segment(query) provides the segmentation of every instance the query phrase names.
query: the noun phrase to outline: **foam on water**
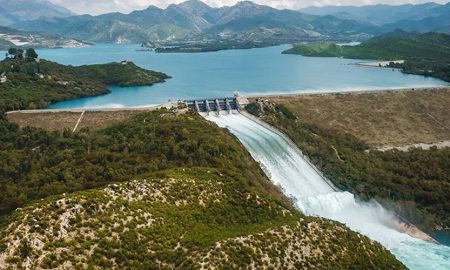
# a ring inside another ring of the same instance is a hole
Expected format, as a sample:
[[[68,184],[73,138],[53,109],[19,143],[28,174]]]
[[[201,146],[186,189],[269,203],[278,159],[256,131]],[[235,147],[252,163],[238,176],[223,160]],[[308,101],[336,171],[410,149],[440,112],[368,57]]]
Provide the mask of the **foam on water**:
[[[375,202],[363,202],[356,200],[352,193],[338,191],[334,188],[319,174],[317,170],[304,159],[300,151],[279,134],[240,114],[223,115],[219,116],[215,115],[204,116],[207,119],[214,122],[221,127],[228,128],[243,144],[251,154],[259,163],[272,181],[283,188],[285,194],[296,199],[296,204],[304,213],[331,219],[344,223],[353,230],[357,231],[382,244],[410,269],[450,269],[450,247],[434,244],[414,238],[393,229],[394,216]]]

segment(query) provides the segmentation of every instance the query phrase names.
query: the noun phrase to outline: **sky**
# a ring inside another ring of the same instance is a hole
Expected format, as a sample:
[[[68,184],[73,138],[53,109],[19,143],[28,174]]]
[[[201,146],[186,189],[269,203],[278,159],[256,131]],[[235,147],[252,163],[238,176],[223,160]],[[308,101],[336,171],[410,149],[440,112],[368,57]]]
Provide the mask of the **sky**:
[[[153,5],[164,8],[173,3],[177,4],[185,0],[49,0],[49,1],[67,8],[78,14],[89,14],[96,15],[111,12],[117,12],[128,13],[134,10],[141,10]],[[271,6],[275,8],[299,9],[306,6],[341,5],[366,5],[382,3],[392,4],[392,5],[408,3],[421,3],[428,2],[431,0],[254,0],[255,3]],[[239,0],[204,0],[204,2],[213,7],[228,6],[233,5]],[[449,0],[438,0],[434,2],[446,3]]]

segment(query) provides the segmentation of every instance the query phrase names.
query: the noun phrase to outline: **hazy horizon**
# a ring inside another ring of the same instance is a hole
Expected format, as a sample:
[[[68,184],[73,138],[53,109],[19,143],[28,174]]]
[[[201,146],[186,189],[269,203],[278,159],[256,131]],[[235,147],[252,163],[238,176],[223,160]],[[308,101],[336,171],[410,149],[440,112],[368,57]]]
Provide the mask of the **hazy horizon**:
[[[184,0],[95,0],[82,0],[78,1],[68,0],[48,0],[51,2],[66,8],[79,15],[85,14],[98,15],[113,12],[129,13],[136,10],[141,10],[153,5],[161,8],[165,8],[171,4],[178,4],[186,1]],[[362,1],[354,0],[341,0],[337,1],[323,0],[299,1],[295,0],[255,0],[254,2],[258,4],[265,5],[280,9],[299,9],[311,6],[330,6],[338,5],[342,6],[349,5],[359,6],[379,4],[399,5],[404,4],[418,4],[432,2],[443,4],[449,2],[445,0],[430,1],[422,0],[366,0]],[[230,6],[236,4],[240,0],[203,0],[201,1],[213,7]]]

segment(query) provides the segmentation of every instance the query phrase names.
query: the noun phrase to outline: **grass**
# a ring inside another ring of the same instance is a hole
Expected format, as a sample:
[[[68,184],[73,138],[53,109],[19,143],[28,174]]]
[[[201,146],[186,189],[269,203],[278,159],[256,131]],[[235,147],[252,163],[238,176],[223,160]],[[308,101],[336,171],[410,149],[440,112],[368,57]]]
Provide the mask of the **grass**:
[[[384,91],[366,93],[333,94],[321,95],[301,95],[285,97],[276,97],[270,98],[273,102],[283,105],[296,115],[301,122],[316,125],[322,128],[335,130],[344,133],[349,133],[373,147],[377,147],[385,145],[396,146],[418,143],[429,143],[450,140],[450,96],[450,89],[443,89],[418,90]]]
[[[427,139],[450,139],[449,130],[442,126],[449,122],[448,114],[449,89],[437,91],[394,91],[373,93],[351,94],[313,95],[283,98],[266,99],[259,104],[253,103],[247,107],[249,111],[287,134],[323,173],[329,179],[339,188],[350,192],[365,200],[376,199],[389,209],[394,211],[426,231],[450,228],[450,205],[447,199],[450,189],[450,148],[424,150],[412,148],[409,152],[392,151],[380,152],[375,149],[377,145],[388,143],[410,143]],[[259,110],[262,102],[264,111]]]
[[[43,128],[47,130],[54,131],[63,131],[67,129],[72,130],[75,126],[82,112],[42,112],[30,113],[14,112],[7,115],[8,120],[12,122],[17,124],[22,127],[30,127]]]
[[[19,125],[21,127],[33,127],[53,131],[63,131],[67,129],[72,130],[75,126],[82,112],[67,112],[63,111],[45,112],[37,111],[24,113],[19,111],[8,113],[7,116],[8,120]],[[145,111],[144,109],[140,110],[108,110],[86,111],[77,129],[79,131],[83,129],[87,129],[92,131],[104,129],[118,123],[129,119],[136,115]]]

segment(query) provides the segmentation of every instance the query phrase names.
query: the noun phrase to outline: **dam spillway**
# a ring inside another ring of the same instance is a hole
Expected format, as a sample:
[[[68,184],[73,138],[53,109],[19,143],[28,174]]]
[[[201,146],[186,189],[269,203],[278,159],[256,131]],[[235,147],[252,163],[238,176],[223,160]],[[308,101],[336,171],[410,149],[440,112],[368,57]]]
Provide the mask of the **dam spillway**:
[[[222,112],[226,112],[230,113],[233,111],[239,110],[239,105],[237,97],[231,97],[227,98],[217,98],[203,99],[189,100],[185,101],[188,108],[201,113],[217,112],[219,114]]]
[[[225,114],[227,115],[207,114],[201,114],[208,120],[214,122],[219,126],[230,130],[242,143],[256,161],[260,163],[267,175],[274,184],[281,186],[286,195],[295,199],[297,207],[306,214],[335,220],[343,223],[353,230],[359,232],[380,243],[389,250],[402,262],[409,268],[414,270],[437,269],[450,269],[450,248],[418,239],[396,230],[393,225],[394,215],[375,202],[363,202],[356,199],[352,193],[335,190],[303,156],[300,150],[289,141],[278,133],[274,129],[238,113]]]

